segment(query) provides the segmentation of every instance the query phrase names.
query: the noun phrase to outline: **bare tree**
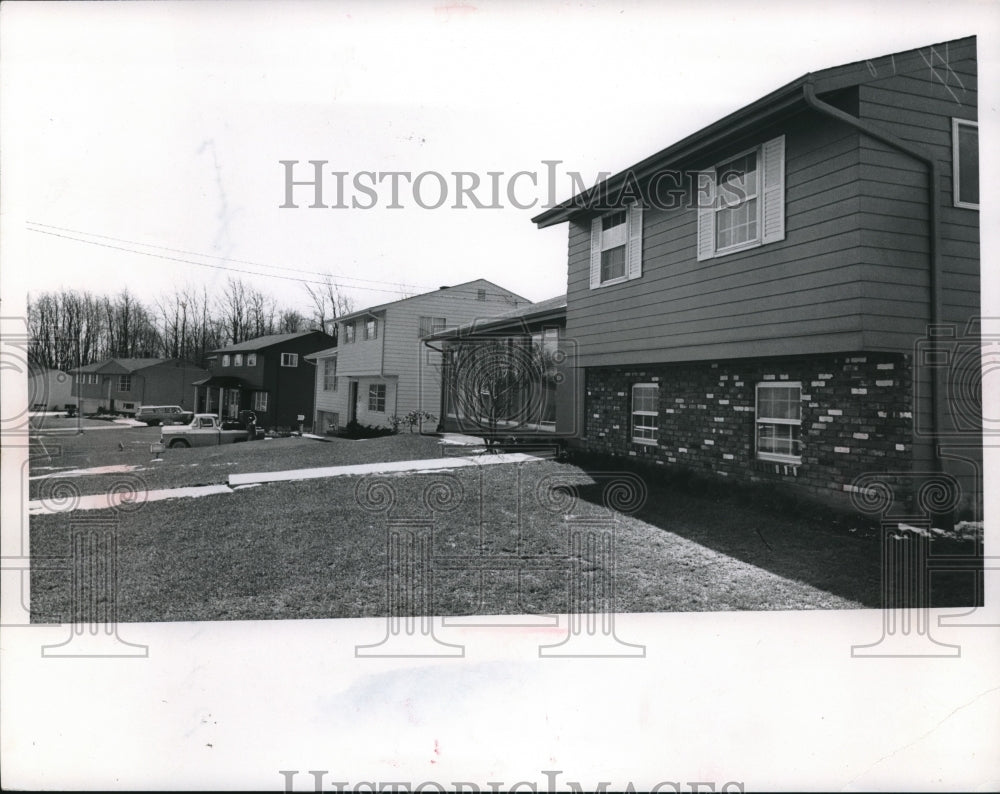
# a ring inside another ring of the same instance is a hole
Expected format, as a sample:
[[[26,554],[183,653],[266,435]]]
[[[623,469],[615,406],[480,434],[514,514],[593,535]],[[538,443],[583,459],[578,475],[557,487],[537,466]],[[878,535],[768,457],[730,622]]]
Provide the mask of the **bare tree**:
[[[354,302],[352,298],[343,294],[333,279],[329,274],[324,277],[323,283],[314,287],[307,283],[303,285],[311,298],[313,306],[313,314],[312,321],[315,328],[331,333],[333,329],[329,327],[336,318],[354,311]]]

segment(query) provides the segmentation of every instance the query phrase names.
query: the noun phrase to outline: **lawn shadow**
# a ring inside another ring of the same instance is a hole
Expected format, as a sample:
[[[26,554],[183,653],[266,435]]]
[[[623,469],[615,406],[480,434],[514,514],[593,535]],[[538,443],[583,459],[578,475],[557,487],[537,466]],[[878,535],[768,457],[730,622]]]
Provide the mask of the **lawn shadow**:
[[[885,579],[893,586],[883,587],[883,545],[923,543],[916,536],[885,537],[885,530],[869,516],[823,504],[817,500],[760,483],[721,482],[689,470],[660,471],[614,459],[578,456],[572,461],[591,477],[593,484],[573,485],[575,496],[595,505],[608,507],[609,481],[619,471],[623,480],[639,478],[645,486],[644,500],[631,513],[642,522],[783,578],[799,582],[871,608],[917,605],[904,588],[913,586],[912,569],[906,575]],[[983,580],[982,545],[974,540],[937,539],[926,544],[926,555],[931,562],[929,607],[969,607],[982,605]],[[934,570],[934,560],[961,560],[961,570]],[[761,594],[762,604],[766,604],[766,593]]]

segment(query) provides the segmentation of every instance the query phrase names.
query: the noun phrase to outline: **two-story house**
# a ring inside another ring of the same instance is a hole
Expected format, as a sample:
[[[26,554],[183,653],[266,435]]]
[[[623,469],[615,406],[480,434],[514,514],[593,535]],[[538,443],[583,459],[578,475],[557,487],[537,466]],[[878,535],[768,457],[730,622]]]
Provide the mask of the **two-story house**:
[[[567,336],[575,340],[585,382],[576,408],[584,423],[578,442],[589,450],[642,460],[654,466],[685,466],[720,476],[795,484],[815,493],[877,495],[866,483],[882,480],[895,491],[919,492],[929,475],[953,484],[938,494],[942,513],[955,501],[975,506],[981,493],[977,74],[975,38],[967,38],[809,73],[532,219],[540,228],[566,222],[569,234]]]
[[[425,348],[421,340],[438,330],[498,314],[529,303],[525,298],[484,279],[469,282],[353,312],[335,320],[337,345],[309,357],[316,362],[314,429],[321,433],[356,421],[361,425],[385,426],[388,418],[418,410],[438,416],[441,394],[441,352]]]
[[[222,418],[235,419],[244,410],[254,411],[258,426],[269,428],[279,427],[296,428],[299,423],[298,417],[303,416],[305,425],[311,421],[313,412],[314,363],[305,359],[307,355],[330,346],[335,340],[323,331],[306,331],[294,333],[266,335],[212,351],[208,376],[193,383],[196,411],[217,414]]]
[[[182,359],[134,358],[112,358],[73,369],[72,397],[79,399],[81,413],[94,413],[100,409],[116,413],[134,414],[142,405],[177,405],[189,410],[193,408],[190,385],[195,379],[207,377],[208,371],[192,362]]]

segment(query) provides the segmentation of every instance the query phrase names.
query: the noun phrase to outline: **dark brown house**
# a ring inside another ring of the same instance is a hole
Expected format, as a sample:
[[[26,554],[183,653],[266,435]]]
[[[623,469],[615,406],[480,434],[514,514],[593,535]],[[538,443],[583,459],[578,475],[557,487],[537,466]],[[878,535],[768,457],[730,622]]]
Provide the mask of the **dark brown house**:
[[[134,358],[112,358],[73,369],[72,397],[79,401],[81,413],[93,413],[100,409],[115,413],[133,414],[143,405],[178,405],[187,410],[193,409],[190,386],[193,380],[206,377],[207,371],[192,362],[181,359]]]
[[[213,351],[210,363],[210,377],[194,382],[196,412],[215,413],[224,418],[237,418],[241,410],[253,410],[259,426],[270,428],[279,427],[296,428],[299,423],[298,416],[303,416],[305,424],[311,423],[314,404],[315,363],[305,359],[306,355],[334,345],[335,339],[320,330],[263,336]]]
[[[966,38],[807,74],[533,219],[540,228],[566,222],[569,234],[567,337],[575,341],[584,381],[576,407],[584,422],[577,442],[590,450],[639,459],[655,466],[683,466],[725,477],[770,481],[870,499],[881,481],[894,495],[917,494],[932,476],[948,486],[939,506],[974,506],[981,500],[980,313],[976,39]]]

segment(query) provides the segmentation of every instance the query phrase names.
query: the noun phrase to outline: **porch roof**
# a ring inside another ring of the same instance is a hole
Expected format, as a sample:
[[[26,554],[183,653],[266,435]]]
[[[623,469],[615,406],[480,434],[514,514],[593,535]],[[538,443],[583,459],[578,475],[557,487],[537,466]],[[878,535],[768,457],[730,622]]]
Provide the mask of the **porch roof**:
[[[192,385],[210,387],[233,388],[249,388],[250,385],[242,379],[234,376],[223,376],[215,375],[192,383]]]

